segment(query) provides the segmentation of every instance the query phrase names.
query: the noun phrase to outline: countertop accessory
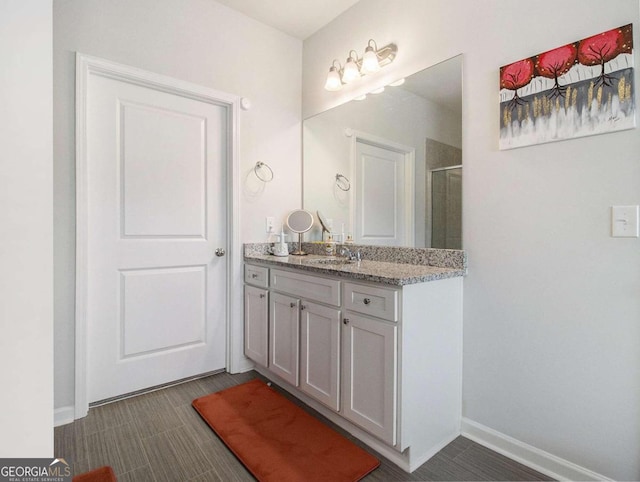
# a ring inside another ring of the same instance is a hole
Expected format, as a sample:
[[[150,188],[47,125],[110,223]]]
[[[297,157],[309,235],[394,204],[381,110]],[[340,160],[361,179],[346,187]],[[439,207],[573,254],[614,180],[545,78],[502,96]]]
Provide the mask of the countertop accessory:
[[[336,177],[336,186],[343,191],[349,191],[351,187],[350,182],[345,176],[337,172]]]
[[[257,161],[254,167],[254,172],[259,179],[264,182],[268,182],[272,181],[274,176],[273,171],[267,164],[261,161]]]
[[[300,210],[295,210],[290,213],[287,218],[286,223],[291,231],[299,234],[298,247],[295,251],[289,254],[299,256],[308,254],[302,250],[302,243],[303,233],[309,231],[313,225],[314,221],[313,215],[309,212],[305,210],[299,209]]]
[[[284,225],[281,230],[282,233],[275,235],[279,237],[279,242],[272,248],[271,252],[274,256],[278,256],[282,257],[284,256],[288,256],[289,252],[288,251],[288,247],[285,241],[285,237],[288,235],[284,231]]]

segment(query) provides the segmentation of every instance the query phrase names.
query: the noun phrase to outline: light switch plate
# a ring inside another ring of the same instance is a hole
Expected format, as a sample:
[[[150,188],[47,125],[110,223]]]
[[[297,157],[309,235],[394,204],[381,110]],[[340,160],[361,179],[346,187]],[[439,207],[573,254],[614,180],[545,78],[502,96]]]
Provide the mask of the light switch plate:
[[[634,206],[612,206],[611,211],[612,237],[639,237],[639,205]]]

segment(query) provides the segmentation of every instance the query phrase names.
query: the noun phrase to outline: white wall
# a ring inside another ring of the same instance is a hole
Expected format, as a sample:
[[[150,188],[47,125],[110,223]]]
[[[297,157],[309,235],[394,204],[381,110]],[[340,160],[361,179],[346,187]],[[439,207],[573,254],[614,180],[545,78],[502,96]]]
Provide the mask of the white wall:
[[[273,216],[282,220],[290,210],[301,207],[300,164],[301,136],[301,42],[210,0],[54,0],[54,86],[55,254],[55,405],[60,409],[74,404],[74,328],[75,239],[74,80],[76,51],[195,83],[217,90],[250,98],[252,110],[240,112],[240,156],[243,192],[241,202],[241,241],[265,241],[264,216]],[[258,159],[267,162],[275,173],[274,180],[265,186],[256,182],[251,169]]]
[[[639,5],[637,0],[578,0],[523,2],[508,0],[403,0],[363,0],[303,43],[303,117],[308,117],[376,86],[463,52],[464,56],[463,157],[463,242],[469,256],[469,272],[464,285],[464,417],[605,476],[625,480],[640,480],[640,239],[610,238],[610,206],[616,204],[640,204],[640,137],[638,129],[500,152],[497,148],[499,132],[498,73],[501,65],[631,22],[635,24],[636,89],[639,84]],[[335,94],[322,90],[326,73],[334,58],[344,59],[351,48],[361,52],[371,37],[380,45],[395,41],[399,50],[396,62],[360,85]]]
[[[0,170],[0,307],[0,384],[2,391],[0,398],[0,458],[53,457],[53,286],[52,137],[52,9],[50,0],[6,0],[0,3],[0,58],[3,64],[0,79],[0,143],[2,150]]]

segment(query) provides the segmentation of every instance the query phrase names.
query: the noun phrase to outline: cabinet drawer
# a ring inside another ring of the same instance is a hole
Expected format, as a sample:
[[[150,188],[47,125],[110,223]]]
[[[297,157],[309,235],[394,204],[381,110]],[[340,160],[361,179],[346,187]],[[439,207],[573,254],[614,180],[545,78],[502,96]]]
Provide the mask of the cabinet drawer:
[[[295,296],[336,306],[340,306],[341,295],[340,288],[340,281],[313,276],[272,269],[270,275],[270,283],[272,288]]]
[[[370,286],[351,283],[344,283],[344,305],[345,309],[395,322],[399,320],[399,290],[380,288]]]
[[[269,270],[268,268],[245,264],[244,275],[244,282],[250,284],[261,287],[268,287],[269,277]]]

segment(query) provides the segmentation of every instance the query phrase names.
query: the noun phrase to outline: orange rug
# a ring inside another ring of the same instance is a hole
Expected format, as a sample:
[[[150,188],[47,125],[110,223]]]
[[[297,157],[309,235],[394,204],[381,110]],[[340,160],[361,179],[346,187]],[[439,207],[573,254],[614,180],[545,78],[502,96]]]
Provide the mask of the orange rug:
[[[260,380],[253,380],[246,383],[196,399],[191,403],[201,416],[253,475],[260,481],[289,482],[300,481],[308,482],[313,481],[350,482],[359,480],[379,466],[380,461],[275,391]]]
[[[117,482],[115,474],[110,466],[104,466],[91,471],[80,474],[73,477],[72,482]]]

